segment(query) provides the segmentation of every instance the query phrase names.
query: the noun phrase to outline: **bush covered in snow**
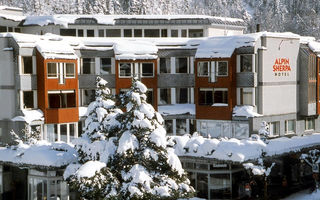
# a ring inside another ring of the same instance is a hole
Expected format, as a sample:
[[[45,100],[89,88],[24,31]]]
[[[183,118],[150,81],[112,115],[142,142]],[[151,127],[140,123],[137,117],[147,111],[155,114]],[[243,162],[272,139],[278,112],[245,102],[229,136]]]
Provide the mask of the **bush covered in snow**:
[[[79,157],[78,162],[69,165],[66,170],[64,176],[67,181],[81,193],[81,196],[87,199],[174,199],[191,197],[194,192],[177,156],[171,148],[167,147],[166,132],[163,126],[163,120],[160,114],[156,112],[152,106],[146,102],[146,96],[147,88],[134,77],[131,89],[126,94],[122,95],[119,101],[126,112],[123,112],[117,108],[115,103],[111,98],[110,92],[106,87],[106,82],[98,77],[97,82],[96,100],[89,105],[83,136],[75,142]]]

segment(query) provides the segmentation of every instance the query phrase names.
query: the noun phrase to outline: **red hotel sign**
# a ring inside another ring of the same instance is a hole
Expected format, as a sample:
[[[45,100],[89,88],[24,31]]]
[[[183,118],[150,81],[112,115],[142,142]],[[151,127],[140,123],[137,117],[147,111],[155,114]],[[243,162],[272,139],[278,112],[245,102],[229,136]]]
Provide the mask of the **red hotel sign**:
[[[277,76],[289,76],[289,72],[291,72],[290,62],[288,58],[277,58],[275,61],[274,65],[273,66],[273,71],[276,77]]]

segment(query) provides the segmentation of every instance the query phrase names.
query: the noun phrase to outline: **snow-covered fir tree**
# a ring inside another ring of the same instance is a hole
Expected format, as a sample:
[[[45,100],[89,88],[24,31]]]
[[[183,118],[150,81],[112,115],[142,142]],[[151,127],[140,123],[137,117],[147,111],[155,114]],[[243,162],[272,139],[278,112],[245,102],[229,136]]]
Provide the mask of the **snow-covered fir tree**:
[[[118,199],[175,199],[183,197],[188,197],[193,195],[194,189],[189,185],[190,183],[181,165],[180,161],[173,151],[173,149],[167,148],[166,132],[163,126],[163,119],[159,113],[155,111],[153,107],[146,102],[147,87],[134,77],[131,89],[122,97],[122,103],[127,106],[124,114],[122,131],[119,137],[119,143],[114,157],[112,162],[121,184]]]
[[[66,170],[64,176],[72,186],[80,192],[82,197],[89,199],[177,199],[183,197],[189,197],[193,195],[194,190],[191,186],[186,174],[182,168],[180,161],[171,148],[167,148],[166,132],[163,126],[163,120],[160,114],[156,112],[152,106],[146,102],[146,96],[147,88],[138,80],[134,78],[132,87],[126,94],[122,96],[121,101],[127,111],[123,113],[115,107],[114,101],[104,98],[110,98],[108,91],[105,87],[105,82],[100,79],[97,83],[98,88],[96,94],[96,100],[89,105],[88,109],[86,123],[83,135],[76,142],[76,148],[79,154],[78,163],[70,164]]]
[[[75,141],[75,147],[78,153],[78,163],[74,163],[69,165],[66,170],[64,176],[72,187],[79,191],[82,197],[86,199],[113,199],[116,194],[117,196],[118,181],[116,177],[114,177],[110,170],[109,165],[110,158],[114,153],[116,149],[115,143],[117,140],[116,134],[118,130],[119,132],[120,122],[116,119],[122,114],[121,110],[116,108],[115,103],[111,98],[110,90],[106,86],[107,82],[101,78],[99,76],[96,81],[96,96],[95,101],[91,102],[88,108],[84,131],[81,137]]]

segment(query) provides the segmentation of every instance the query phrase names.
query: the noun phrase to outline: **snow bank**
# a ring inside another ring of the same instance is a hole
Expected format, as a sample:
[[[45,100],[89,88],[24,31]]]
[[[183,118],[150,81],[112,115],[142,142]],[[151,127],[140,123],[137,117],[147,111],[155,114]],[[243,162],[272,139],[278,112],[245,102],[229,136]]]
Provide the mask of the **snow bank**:
[[[52,167],[60,167],[65,166],[77,160],[76,153],[72,145],[68,144],[62,142],[50,143],[46,141],[39,141],[33,145],[19,144],[16,148],[4,147],[0,147],[0,161],[5,162],[14,163],[20,165],[24,165],[24,164],[41,166]]]
[[[29,124],[32,122],[37,120],[42,121],[44,120],[43,113],[40,109],[36,109],[38,110],[22,110],[22,114],[23,112],[24,116],[17,116],[11,119],[13,121],[24,121]]]
[[[195,104],[175,104],[171,105],[164,105],[158,106],[158,112],[164,116],[171,115],[188,114],[195,115]]]
[[[305,191],[301,191],[297,193],[293,194],[288,197],[283,199],[284,200],[319,200],[320,198],[320,190],[317,190],[311,193],[310,194],[310,190],[303,190]]]
[[[300,151],[302,148],[306,148],[314,146],[319,145],[320,138],[320,134],[318,133],[312,135],[300,137],[301,136],[297,136],[290,138],[285,138],[285,137],[269,140],[268,145],[259,139],[257,140],[248,139],[240,140],[232,138],[233,139],[220,139],[222,140],[204,138],[196,135],[192,137],[187,135],[183,136],[172,136],[168,138],[171,140],[173,140],[175,152],[178,156],[186,156],[203,157],[216,159],[221,160],[226,160],[236,162],[244,162],[250,160],[255,160],[259,158],[264,151],[266,156],[280,155],[284,153]]]
[[[263,116],[253,111],[253,106],[235,106],[233,109],[233,116],[245,117],[249,118],[247,117],[256,117]]]

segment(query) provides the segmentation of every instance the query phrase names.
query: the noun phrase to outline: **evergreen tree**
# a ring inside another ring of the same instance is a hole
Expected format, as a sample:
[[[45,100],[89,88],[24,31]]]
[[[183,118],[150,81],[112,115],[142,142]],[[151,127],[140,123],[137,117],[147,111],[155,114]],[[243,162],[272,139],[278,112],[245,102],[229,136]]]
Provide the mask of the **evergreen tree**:
[[[69,183],[73,187],[80,192],[81,196],[87,199],[174,199],[192,196],[194,191],[190,184],[178,158],[174,153],[172,148],[167,148],[166,132],[163,126],[163,120],[160,114],[156,112],[152,106],[146,102],[146,96],[147,88],[138,80],[134,78],[132,88],[125,94],[121,98],[120,104],[124,105],[125,113],[117,109],[104,80],[97,78],[96,100],[88,106],[87,116],[84,132],[81,137],[74,142],[79,156],[78,163],[70,164],[65,171],[64,177]]]
[[[116,132],[119,130],[120,124],[117,119],[122,113],[121,109],[117,109],[110,93],[110,91],[106,86],[107,82],[101,78],[99,76],[96,81],[96,96],[95,101],[91,102],[88,108],[84,131],[81,137],[74,141],[75,147],[78,153],[78,163],[72,164],[69,165],[66,170],[64,176],[72,187],[79,191],[82,197],[86,199],[104,199],[106,198],[113,199],[117,192],[118,181],[111,172],[108,164],[110,156],[114,155],[115,147],[115,142],[117,141]]]
[[[190,184],[178,158],[173,152],[173,150],[167,147],[166,132],[163,126],[163,120],[160,114],[156,112],[152,106],[146,102],[146,97],[147,87],[134,77],[131,89],[122,97],[122,102],[126,107],[122,123],[122,130],[119,136],[119,144],[112,161],[113,171],[120,181],[120,187],[118,199],[175,199],[183,197],[188,197],[192,195],[194,191]]]

